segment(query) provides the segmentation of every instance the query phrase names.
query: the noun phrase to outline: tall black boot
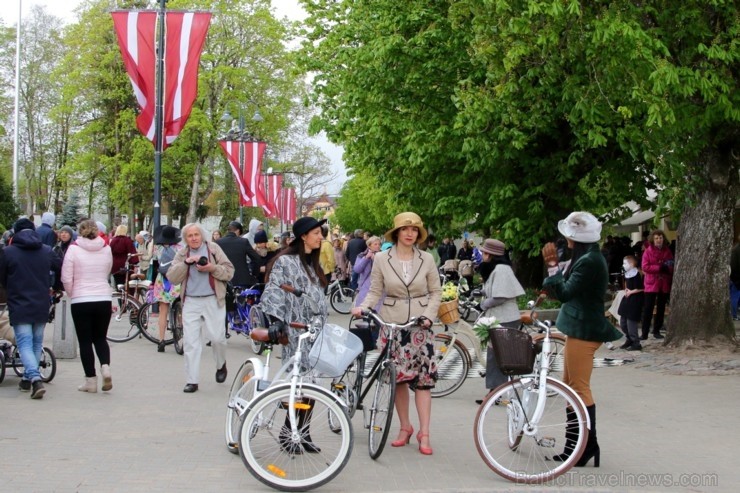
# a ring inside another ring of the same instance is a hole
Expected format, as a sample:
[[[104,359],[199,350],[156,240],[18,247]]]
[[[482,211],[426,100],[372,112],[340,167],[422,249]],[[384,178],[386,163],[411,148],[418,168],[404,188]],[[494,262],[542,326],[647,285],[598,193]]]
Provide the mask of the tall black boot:
[[[566,417],[567,419],[565,436],[566,440],[563,453],[552,457],[552,460],[562,462],[568,459],[572,453],[579,438],[578,428],[579,428],[576,414],[571,408],[566,408]]]
[[[306,410],[298,410],[297,412],[299,433],[300,431],[302,438],[301,444],[306,452],[311,453],[320,453],[321,449],[312,441],[309,428],[312,414],[315,403],[315,400],[311,399],[304,399],[303,402],[311,407]]]
[[[592,457],[594,460],[594,467],[599,467],[600,463],[600,448],[597,441],[596,420],[595,416],[596,412],[595,408],[595,404],[586,407],[590,418],[591,428],[588,437],[586,447],[580,459],[577,463],[575,467],[584,467]]]

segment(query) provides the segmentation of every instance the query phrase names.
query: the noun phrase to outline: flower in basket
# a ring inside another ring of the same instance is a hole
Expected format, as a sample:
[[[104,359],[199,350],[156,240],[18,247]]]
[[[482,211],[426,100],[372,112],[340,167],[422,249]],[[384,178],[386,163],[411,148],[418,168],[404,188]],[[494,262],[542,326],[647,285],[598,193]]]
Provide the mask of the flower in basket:
[[[458,299],[458,288],[454,283],[450,282],[446,282],[442,287],[441,302],[453,301]]]
[[[485,345],[489,338],[489,329],[497,328],[501,328],[500,322],[493,316],[488,317],[479,317],[474,324],[473,329],[481,341],[481,346],[485,346]]]

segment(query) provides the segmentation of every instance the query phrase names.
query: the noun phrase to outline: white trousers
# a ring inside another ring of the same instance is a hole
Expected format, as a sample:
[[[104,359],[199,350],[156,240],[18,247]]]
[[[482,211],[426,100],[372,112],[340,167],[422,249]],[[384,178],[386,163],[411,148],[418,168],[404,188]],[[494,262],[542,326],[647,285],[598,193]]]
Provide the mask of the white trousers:
[[[182,315],[183,319],[183,342],[186,383],[199,384],[200,363],[203,346],[206,340],[211,342],[216,369],[220,369],[225,364],[226,342],[224,325],[225,315],[225,306],[219,307],[216,296],[210,296],[201,298],[185,296]]]

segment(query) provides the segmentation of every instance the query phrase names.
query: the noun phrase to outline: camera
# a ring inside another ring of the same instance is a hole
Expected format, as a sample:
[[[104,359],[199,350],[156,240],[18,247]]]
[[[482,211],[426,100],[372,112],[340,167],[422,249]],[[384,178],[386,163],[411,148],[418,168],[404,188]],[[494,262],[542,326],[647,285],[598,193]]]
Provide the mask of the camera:
[[[197,263],[198,265],[203,266],[204,266],[208,264],[208,259],[206,256],[202,256],[198,259]]]

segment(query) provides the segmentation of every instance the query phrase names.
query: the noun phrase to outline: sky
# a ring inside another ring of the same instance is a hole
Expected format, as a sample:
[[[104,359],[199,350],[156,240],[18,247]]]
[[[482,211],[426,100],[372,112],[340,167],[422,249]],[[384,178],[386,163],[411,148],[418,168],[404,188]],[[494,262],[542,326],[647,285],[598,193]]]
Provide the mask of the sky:
[[[76,18],[74,10],[81,2],[81,0],[2,0],[3,7],[0,11],[0,17],[6,26],[13,26],[17,23],[19,8],[19,3],[22,8],[22,16],[28,16],[32,5],[41,5],[46,6],[48,12],[61,18],[66,22],[74,22]],[[327,188],[328,194],[338,194],[344,182],[347,178],[342,157],[343,152],[342,148],[330,143],[322,133],[313,140],[329,158],[332,164],[332,169],[339,175]],[[292,20],[301,20],[307,15],[297,0],[271,0],[279,17],[285,16]]]

